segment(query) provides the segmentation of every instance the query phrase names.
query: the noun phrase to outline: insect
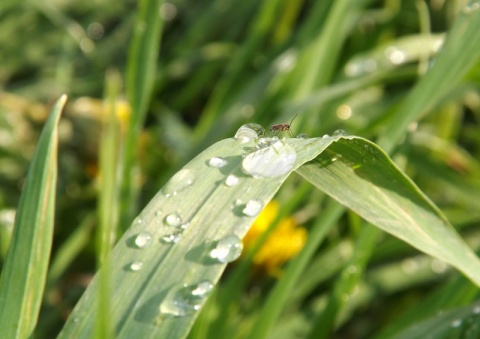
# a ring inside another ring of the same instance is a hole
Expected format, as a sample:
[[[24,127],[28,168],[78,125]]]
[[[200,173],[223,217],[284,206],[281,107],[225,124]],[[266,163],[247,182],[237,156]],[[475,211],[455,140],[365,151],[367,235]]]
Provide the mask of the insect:
[[[297,114],[291,119],[290,123],[288,123],[276,124],[271,126],[270,131],[274,131],[283,132],[288,131],[291,137],[295,137],[292,132],[291,130],[291,126],[294,119],[296,118]]]

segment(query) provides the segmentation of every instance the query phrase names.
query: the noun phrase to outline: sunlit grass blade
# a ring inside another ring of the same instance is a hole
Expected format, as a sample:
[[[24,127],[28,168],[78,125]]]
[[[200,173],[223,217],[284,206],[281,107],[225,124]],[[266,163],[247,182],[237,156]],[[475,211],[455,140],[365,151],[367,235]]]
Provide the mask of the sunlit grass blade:
[[[31,336],[36,325],[44,290],[53,237],[54,215],[57,175],[57,161],[58,125],[62,110],[67,100],[67,96],[62,96],[56,103],[51,112],[44,127],[30,165],[17,211],[13,233],[1,279],[0,292],[0,328],[2,328],[2,336],[10,338],[26,338]]]
[[[238,138],[224,140],[208,148],[177,173],[147,206],[115,247],[109,260],[109,271],[102,271],[110,276],[112,301],[110,315],[114,321],[115,335],[120,338],[128,338],[134,335],[145,337],[171,337],[180,338],[186,336],[198,312],[220,276],[228,260],[220,260],[211,251],[217,248],[219,240],[228,238],[229,250],[234,250],[260,211],[272,197],[289,174],[295,170],[316,186],[375,225],[418,248],[455,266],[480,285],[480,261],[463,242],[436,208],[375,144],[361,138],[338,135],[332,137],[305,139],[268,139],[255,143],[241,134]],[[99,290],[98,274],[73,312],[60,337],[91,337],[97,313],[91,306],[91,301]]]
[[[438,258],[456,267],[478,285],[480,285],[480,260],[462,240],[438,209],[432,203],[396,166],[379,147],[363,138],[340,138],[313,161],[298,169],[298,173],[329,195],[354,211],[368,221],[426,253]]]

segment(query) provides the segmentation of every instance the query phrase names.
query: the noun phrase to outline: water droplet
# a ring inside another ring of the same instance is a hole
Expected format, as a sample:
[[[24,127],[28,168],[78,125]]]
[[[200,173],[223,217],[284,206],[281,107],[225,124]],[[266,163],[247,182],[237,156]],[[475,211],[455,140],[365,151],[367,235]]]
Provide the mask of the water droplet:
[[[240,255],[243,249],[243,244],[240,238],[235,235],[228,235],[218,241],[214,249],[212,249],[210,253],[210,257],[222,263],[228,263],[233,261],[237,259]]]
[[[281,176],[290,172],[294,167],[297,155],[293,147],[281,141],[276,141],[272,145],[249,154],[242,160],[242,168],[244,172],[251,175],[255,178],[268,178]]]
[[[324,134],[322,137],[322,139],[325,139],[331,137],[327,134]]]
[[[451,327],[457,328],[458,327],[462,325],[462,320],[460,319],[456,319],[451,322]]]
[[[307,139],[311,137],[304,133],[300,133],[302,134],[298,134],[296,137],[299,139]]]
[[[251,141],[256,141],[260,137],[264,135],[265,135],[265,130],[261,125],[253,123],[252,123],[241,126],[238,130],[235,135],[235,138],[243,143],[247,143]]]
[[[143,266],[143,262],[139,261],[135,261],[130,264],[130,270],[133,271],[137,271],[141,270]]]
[[[389,46],[385,51],[385,55],[390,62],[395,65],[398,65],[404,63],[407,59],[405,52],[401,50],[394,46]]]
[[[161,210],[159,210],[155,212],[155,215],[157,218],[163,215],[163,211]]]
[[[333,132],[332,136],[347,136],[349,135],[345,130],[341,129],[338,129]]]
[[[228,162],[224,159],[219,157],[213,157],[208,161],[209,166],[216,168],[220,168],[226,166]]]
[[[151,243],[152,239],[152,235],[151,233],[146,231],[142,231],[137,235],[135,239],[135,243],[138,248],[144,248],[148,246]]]
[[[237,185],[239,182],[239,178],[236,176],[232,174],[230,175],[228,175],[225,181],[225,184],[230,187]]]
[[[251,201],[248,201],[244,209],[243,208],[243,213],[247,216],[252,217],[256,217],[261,211],[263,207],[262,203],[258,201],[254,200],[249,200]]]
[[[167,197],[173,196],[191,186],[195,182],[196,177],[193,171],[188,169],[182,169],[174,175],[164,187],[162,191],[166,198]]]
[[[474,307],[472,311],[473,311],[474,314],[480,314],[480,305],[478,305]]]
[[[214,286],[210,281],[206,280],[200,282],[200,283],[182,287],[175,291],[170,292],[160,306],[160,313],[180,317],[190,315],[195,313],[200,310],[202,304],[205,300],[213,291]]]
[[[164,219],[165,224],[166,224],[169,226],[177,227],[181,225],[182,223],[182,221],[180,215],[176,212],[175,212],[168,214]]]
[[[169,244],[175,244],[179,242],[183,234],[183,229],[181,230],[179,230],[172,233],[164,236],[160,239],[162,243]]]
[[[74,323],[78,323],[79,322],[79,318],[78,317],[74,317],[73,320]]]

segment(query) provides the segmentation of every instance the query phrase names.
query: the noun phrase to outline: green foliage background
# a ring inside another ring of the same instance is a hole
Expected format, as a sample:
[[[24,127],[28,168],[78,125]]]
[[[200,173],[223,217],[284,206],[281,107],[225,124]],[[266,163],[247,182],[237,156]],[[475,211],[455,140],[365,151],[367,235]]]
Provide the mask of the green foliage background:
[[[253,121],[267,127],[295,119],[292,133],[318,137],[340,129],[377,142],[439,208],[474,251],[480,247],[480,161],[480,3],[476,1],[325,0],[219,1],[122,1],[102,0],[77,2],[3,1],[0,5],[0,255],[3,268],[24,178],[51,105],[64,92],[70,97],[59,125],[58,179],[51,259],[34,337],[52,338],[61,330],[70,312],[113,244],[111,239],[122,235],[137,214],[176,171],[204,149],[222,139],[232,137],[240,125]],[[332,225],[321,234],[312,260],[306,263],[297,286],[274,317],[273,299],[282,295],[282,280],[252,273],[248,255],[229,268],[191,331],[190,338],[247,337],[252,330],[259,337],[323,337],[346,338],[422,337],[427,333],[443,338],[474,336],[480,331],[468,315],[478,311],[478,288],[442,262],[426,256],[396,238],[374,229],[352,212],[345,211],[298,176],[292,175],[277,194],[285,216],[293,212],[313,234],[318,222]],[[129,123],[117,119],[114,107],[124,98],[132,108]],[[102,338],[111,335],[107,309],[99,313],[106,318],[95,334]],[[100,309],[110,301],[100,299],[91,305]],[[353,278],[346,277],[352,266],[359,269]],[[340,297],[343,290],[349,295],[347,303]]]

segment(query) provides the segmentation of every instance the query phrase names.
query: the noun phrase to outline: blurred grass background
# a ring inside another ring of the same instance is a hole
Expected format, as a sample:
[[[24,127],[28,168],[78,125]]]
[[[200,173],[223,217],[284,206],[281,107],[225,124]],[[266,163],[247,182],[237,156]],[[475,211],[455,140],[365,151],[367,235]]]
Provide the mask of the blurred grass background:
[[[156,3],[160,8],[146,9],[144,22],[137,18],[138,2],[103,0],[78,2],[58,1],[5,1],[0,4],[0,255],[3,262],[24,177],[41,128],[51,105],[63,92],[70,96],[60,127],[59,178],[52,261],[36,336],[54,337],[107,251],[98,237],[121,233],[141,208],[184,163],[216,141],[233,136],[237,128],[247,122],[257,122],[268,128],[271,124],[288,122],[297,113],[292,133],[321,136],[339,129],[374,140],[386,130],[392,130],[392,117],[420,78],[427,72],[455,20],[478,9],[478,2],[433,0],[429,1],[370,0],[348,1],[232,1],[143,1],[143,5]],[[365,245],[365,236],[357,238],[365,226],[352,212],[340,216],[304,275],[304,279],[282,313],[285,320],[275,326],[273,337],[305,336],[313,326],[314,313],[323,308],[360,242],[369,251],[353,294],[337,321],[336,338],[365,338],[427,317],[442,309],[466,304],[477,298],[477,289],[440,262],[423,256],[400,241],[384,234]],[[429,196],[475,249],[479,248],[480,194],[480,59],[459,83],[445,83],[445,95],[406,131],[398,130],[403,136],[393,158]],[[244,288],[234,296],[222,329],[241,337],[249,333],[267,295],[281,275],[281,267],[275,267],[276,275],[254,263],[247,271]],[[328,205],[328,199],[293,175],[276,198],[284,206],[276,220],[292,215],[308,231]],[[210,332],[201,327],[215,324],[219,312],[208,304],[191,336],[199,338]],[[142,32],[146,25],[156,25],[161,38],[154,35],[135,46],[134,31]],[[118,220],[118,228],[104,230],[105,220]],[[113,173],[113,194],[102,173]],[[226,279],[237,274],[239,263],[226,270]],[[109,135],[116,143],[105,147],[104,135]],[[119,199],[110,205],[106,192]],[[118,212],[108,209],[118,203]]]

